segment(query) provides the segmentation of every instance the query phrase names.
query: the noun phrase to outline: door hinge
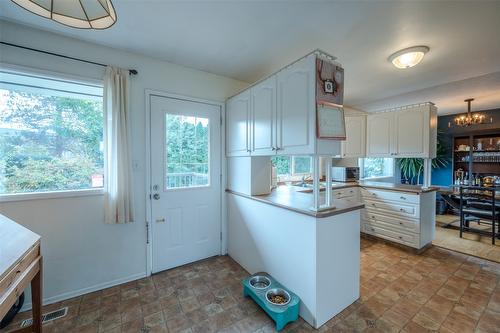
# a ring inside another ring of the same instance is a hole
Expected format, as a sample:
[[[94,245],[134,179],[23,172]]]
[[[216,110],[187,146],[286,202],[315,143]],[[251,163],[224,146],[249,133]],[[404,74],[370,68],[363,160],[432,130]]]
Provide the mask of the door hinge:
[[[222,241],[222,232],[220,232],[220,241]]]
[[[149,223],[150,222],[146,221],[146,244],[149,244]]]

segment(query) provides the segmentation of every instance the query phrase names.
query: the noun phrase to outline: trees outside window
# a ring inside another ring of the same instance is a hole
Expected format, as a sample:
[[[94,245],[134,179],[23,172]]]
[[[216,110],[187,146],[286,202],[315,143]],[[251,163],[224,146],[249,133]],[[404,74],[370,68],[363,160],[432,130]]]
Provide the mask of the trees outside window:
[[[71,91],[63,91],[64,82],[56,81],[57,89],[50,89],[51,79],[46,79],[41,87],[27,87],[17,82],[15,75],[9,74],[13,81],[0,86],[0,194],[39,192],[86,189],[103,186],[103,120],[102,87],[92,87],[97,95],[88,94],[88,86],[82,87],[83,93],[77,90],[78,84],[67,84]]]
[[[359,159],[359,163],[361,171],[361,176],[363,179],[376,178],[389,177],[393,176],[394,172],[394,159],[390,158],[363,158]]]

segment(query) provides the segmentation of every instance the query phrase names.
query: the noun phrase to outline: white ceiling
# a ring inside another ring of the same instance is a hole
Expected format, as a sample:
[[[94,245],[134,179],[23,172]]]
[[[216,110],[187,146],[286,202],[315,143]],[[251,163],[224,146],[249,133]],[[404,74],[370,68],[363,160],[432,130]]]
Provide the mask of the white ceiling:
[[[9,1],[0,1],[0,17],[80,39],[142,54],[244,81],[252,82],[276,70],[316,48],[322,49],[336,56],[345,68],[346,76],[345,104],[371,111],[388,107],[393,102],[410,105],[415,98],[434,101],[440,109],[440,113],[452,113],[465,97],[476,97],[478,106],[485,97],[493,107],[500,107],[500,92],[497,75],[495,91],[490,91],[491,77],[483,75],[500,71],[500,1],[414,1],[408,2],[346,1],[165,1],[113,0],[119,21],[108,30],[96,31],[72,29],[31,14]],[[406,70],[398,70],[387,61],[387,57],[396,50],[415,45],[427,45],[431,49],[420,65]],[[452,83],[447,89],[443,84],[478,77],[470,82],[475,85],[469,90],[467,85]],[[439,95],[434,89],[425,89],[436,86],[441,87]],[[439,105],[438,100],[447,104]],[[393,100],[387,98],[400,96]]]

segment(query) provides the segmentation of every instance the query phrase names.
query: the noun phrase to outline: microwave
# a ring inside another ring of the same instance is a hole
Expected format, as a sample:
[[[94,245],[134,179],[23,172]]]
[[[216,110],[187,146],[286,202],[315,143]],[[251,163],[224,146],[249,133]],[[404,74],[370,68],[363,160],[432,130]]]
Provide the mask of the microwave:
[[[359,180],[359,167],[332,167],[332,173],[331,171],[332,181],[344,182],[348,182],[357,181]]]

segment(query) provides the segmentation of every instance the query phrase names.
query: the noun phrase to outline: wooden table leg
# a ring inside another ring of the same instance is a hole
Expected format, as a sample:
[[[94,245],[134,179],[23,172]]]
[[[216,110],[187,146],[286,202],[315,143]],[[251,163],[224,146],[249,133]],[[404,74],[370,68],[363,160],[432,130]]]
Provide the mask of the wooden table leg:
[[[32,312],[33,318],[32,331],[36,333],[42,333],[42,275],[43,259],[41,256],[39,263],[40,268],[38,272],[32,280],[31,283]]]

